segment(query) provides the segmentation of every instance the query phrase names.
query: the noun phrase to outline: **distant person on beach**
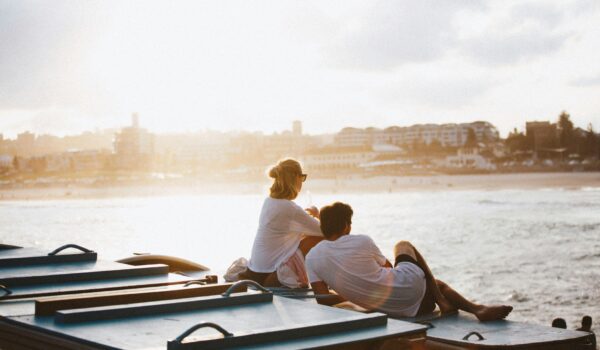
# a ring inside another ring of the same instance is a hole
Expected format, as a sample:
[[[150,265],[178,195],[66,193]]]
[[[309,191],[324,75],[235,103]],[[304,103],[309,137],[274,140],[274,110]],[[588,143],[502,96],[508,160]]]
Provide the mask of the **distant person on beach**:
[[[583,331],[591,333],[594,335],[593,339],[592,344],[595,348],[596,344],[596,338],[594,333],[591,329],[592,324],[592,320],[591,316],[584,316],[581,321],[582,325],[582,326],[576,330],[580,331]]]
[[[293,159],[285,159],[270,169],[269,175],[273,180],[269,196],[264,201],[260,215],[258,229],[255,237],[247,270],[240,274],[240,278],[253,280],[265,286],[276,286],[285,285],[289,287],[308,287],[308,282],[304,262],[305,256],[312,247],[323,239],[318,218],[320,213],[316,207],[303,209],[293,201],[301,191],[303,182],[307,179],[307,174],[303,173],[300,163]]]
[[[445,283],[435,279],[424,259],[414,246],[406,241],[399,241],[394,249],[395,262],[394,266],[386,259],[370,237],[365,235],[350,235],[353,211],[349,205],[338,202],[320,209],[321,227],[325,240],[317,244],[306,256],[306,268],[311,286],[317,295],[330,294],[329,286],[338,294],[334,297],[316,298],[320,304],[333,305],[347,300],[366,309],[383,312],[394,317],[413,317],[433,312],[437,303],[442,313],[452,313],[459,309],[473,314],[481,321],[495,320],[504,318],[512,311],[512,307],[503,305],[491,306],[476,304],[466,299]]]
[[[551,326],[555,328],[559,328],[566,329],[567,327],[566,321],[562,318],[555,318],[552,322]]]

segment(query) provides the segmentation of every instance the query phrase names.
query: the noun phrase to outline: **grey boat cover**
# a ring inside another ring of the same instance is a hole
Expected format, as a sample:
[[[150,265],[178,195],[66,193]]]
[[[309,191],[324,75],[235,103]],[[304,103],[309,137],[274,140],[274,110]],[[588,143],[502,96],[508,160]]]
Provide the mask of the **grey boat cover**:
[[[200,299],[207,300],[211,297],[189,299],[189,308],[173,308],[173,312],[159,306],[173,301],[145,303],[157,313],[145,312],[142,308],[144,303],[126,306],[115,306],[115,311],[124,307],[138,309],[128,314],[117,312],[113,318],[106,314],[110,307],[83,309],[74,312],[90,318],[75,322],[57,322],[56,316],[37,317],[32,315],[10,316],[0,320],[25,330],[35,331],[102,349],[218,349],[225,348],[248,349],[280,349],[311,348],[390,338],[413,334],[422,334],[427,326],[390,319],[379,313],[364,314],[276,296],[270,296],[261,301],[249,300],[247,304],[236,302],[235,297],[246,298],[247,293],[237,293],[230,297],[231,305],[209,307],[204,303],[198,303]],[[177,338],[197,324],[207,322],[219,326],[231,334],[226,336],[211,328],[198,329],[178,342]],[[222,302],[223,296],[214,296],[215,300]],[[187,302],[181,298],[177,303]]]
[[[441,317],[437,316],[432,319],[424,319],[416,320],[431,327],[427,330],[427,338],[432,340],[466,347],[470,349],[484,348],[516,348],[564,343],[565,344],[588,344],[590,339],[590,333],[519,322],[504,320],[485,322],[480,322],[474,315],[463,313]]]

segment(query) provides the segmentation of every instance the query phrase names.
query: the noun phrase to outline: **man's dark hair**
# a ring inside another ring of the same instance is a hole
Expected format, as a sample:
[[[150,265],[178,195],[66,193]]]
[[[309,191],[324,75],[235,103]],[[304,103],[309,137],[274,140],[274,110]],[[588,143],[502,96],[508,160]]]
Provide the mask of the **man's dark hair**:
[[[347,225],[351,224],[351,220],[353,213],[352,208],[347,204],[339,202],[336,202],[332,204],[324,207],[320,211],[320,224],[321,230],[325,238],[330,238],[342,232]]]

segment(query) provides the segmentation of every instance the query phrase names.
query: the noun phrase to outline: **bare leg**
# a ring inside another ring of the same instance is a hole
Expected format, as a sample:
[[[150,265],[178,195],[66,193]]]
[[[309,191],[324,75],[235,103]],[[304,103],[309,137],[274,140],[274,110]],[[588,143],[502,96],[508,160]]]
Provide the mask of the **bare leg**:
[[[394,248],[394,256],[396,257],[401,254],[405,254],[410,256],[417,261],[417,262],[423,270],[425,274],[427,289],[431,291],[434,297],[435,302],[437,303],[442,313],[449,313],[456,312],[456,307],[444,297],[438,286],[437,282],[430,270],[429,267],[424,259],[415,247],[409,241],[399,241]]]
[[[463,296],[442,281],[437,280],[437,284],[444,297],[451,303],[459,309],[473,314],[481,321],[486,321],[502,319],[506,317],[512,310],[512,306],[500,305],[490,305],[492,306],[477,304],[472,302],[463,297]]]
[[[454,312],[458,309],[474,314],[479,320],[484,321],[495,320],[505,318],[512,310],[512,306],[499,305],[489,306],[476,304],[468,300],[461,295],[445,283],[434,278],[425,260],[416,248],[410,242],[404,241],[400,241],[396,246],[394,250],[395,257],[401,254],[407,254],[414,258],[420,265],[424,271],[426,276],[427,288],[431,288],[435,301],[438,305],[442,313]]]
[[[304,256],[305,256],[305,258],[308,253],[313,247],[324,239],[323,237],[315,236],[305,236],[307,237],[303,238],[299,245],[299,248]]]

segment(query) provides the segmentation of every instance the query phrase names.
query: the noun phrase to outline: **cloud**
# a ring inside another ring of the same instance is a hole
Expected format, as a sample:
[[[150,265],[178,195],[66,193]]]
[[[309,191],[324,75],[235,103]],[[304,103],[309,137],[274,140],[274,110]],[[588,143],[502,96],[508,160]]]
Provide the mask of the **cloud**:
[[[565,21],[565,17],[560,9],[549,3],[520,3],[508,9],[505,15],[491,20],[491,25],[477,35],[463,40],[461,44],[461,52],[480,64],[490,66],[518,64],[523,61],[536,59],[559,51],[574,33],[561,30],[561,26]]]
[[[570,84],[571,86],[580,87],[591,87],[600,86],[600,74],[598,74],[598,75],[590,77],[584,77],[571,81]]]
[[[387,103],[402,105],[413,104],[426,107],[435,110],[455,110],[465,108],[484,96],[498,84],[498,80],[489,75],[478,72],[472,72],[465,76],[447,69],[430,75],[426,72],[416,72],[405,75],[394,82],[379,89],[380,98]]]
[[[433,61],[443,56],[458,40],[458,29],[454,22],[457,16],[462,10],[482,10],[483,6],[475,2],[465,1],[443,2],[430,0],[416,1],[397,1],[385,0],[376,2],[367,15],[361,18],[353,28],[351,23],[343,23],[346,27],[341,38],[337,38],[337,42],[331,46],[328,54],[335,58],[333,64],[340,64],[344,66],[370,70],[389,70],[407,63]]]
[[[469,41],[463,46],[464,52],[477,62],[484,65],[508,65],[518,63],[527,59],[533,59],[558,51],[564,44],[570,36],[566,34],[553,34],[540,31],[530,31],[505,34],[494,34],[490,33],[484,36]]]
[[[85,79],[86,75],[82,68],[87,60],[86,50],[92,43],[93,33],[98,22],[95,16],[101,16],[102,12],[93,3],[57,1],[53,2],[13,1],[1,1],[0,6],[0,77],[0,106],[4,109],[32,108],[36,109],[47,108],[58,105],[68,105],[74,102],[81,103],[80,97],[87,93],[93,93],[93,85]],[[76,90],[80,94],[72,94]]]

